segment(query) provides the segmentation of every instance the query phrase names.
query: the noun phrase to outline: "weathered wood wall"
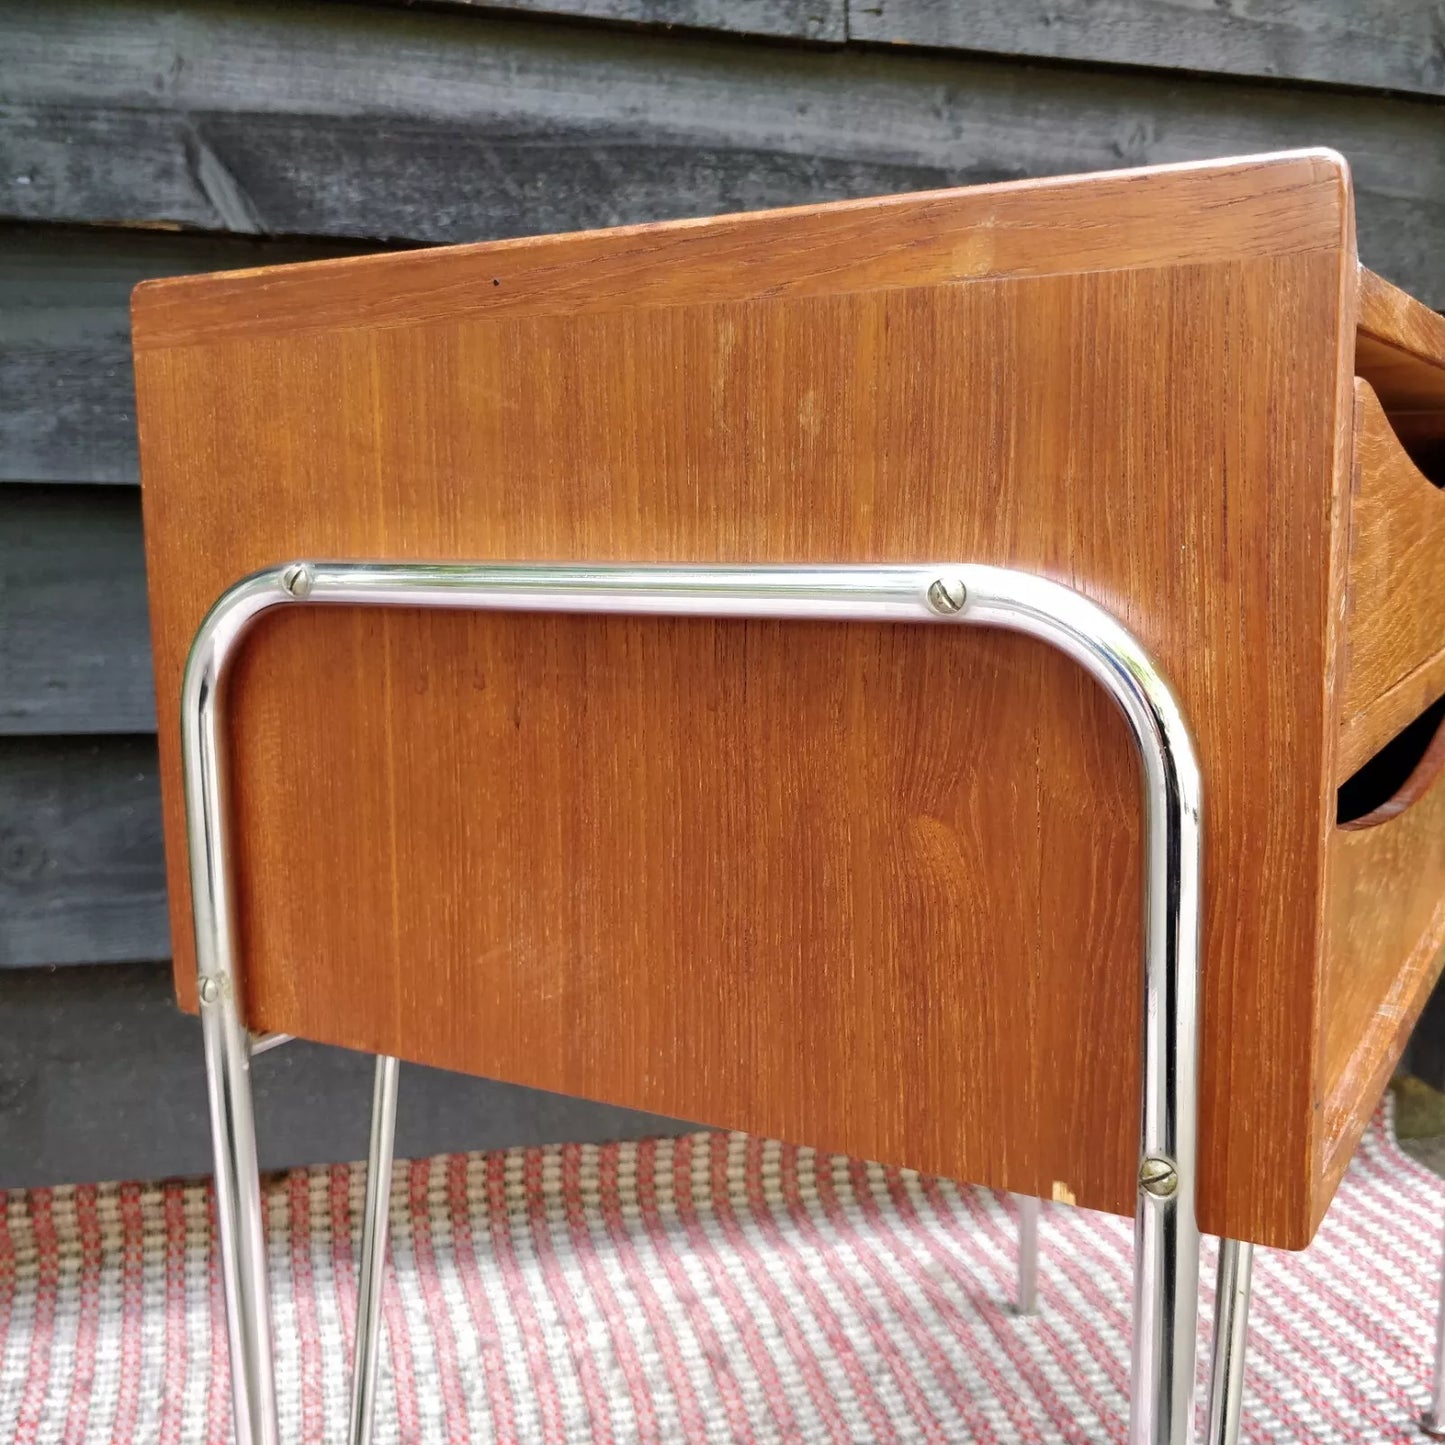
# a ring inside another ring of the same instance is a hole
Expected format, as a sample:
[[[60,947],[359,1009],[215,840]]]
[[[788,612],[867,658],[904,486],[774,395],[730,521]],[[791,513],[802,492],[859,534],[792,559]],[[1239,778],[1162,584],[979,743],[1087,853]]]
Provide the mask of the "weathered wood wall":
[[[159,961],[167,955],[127,326],[128,289],[140,278],[393,246],[514,235],[941,185],[1319,144],[1340,148],[1354,166],[1363,259],[1439,308],[1445,299],[1445,5],[1441,0],[1289,0],[1248,10],[1172,0],[690,0],[442,0],[430,7],[321,0],[308,4],[54,0],[43,6],[0,0],[0,968]],[[0,977],[0,1003],[49,989],[52,1042],[70,1010],[78,1041],[94,1023],[98,972]],[[37,1091],[0,1087],[0,1130],[32,1127]],[[48,1077],[20,1036],[6,1068],[23,1079]],[[555,1124],[579,1132],[618,1127],[616,1118],[564,1111]],[[84,1173],[84,1154],[58,1148],[37,1171]],[[134,1008],[135,986],[114,991],[117,1018]],[[165,990],[161,969],[141,970],[152,999]],[[137,1151],[137,1169],[166,1159]]]

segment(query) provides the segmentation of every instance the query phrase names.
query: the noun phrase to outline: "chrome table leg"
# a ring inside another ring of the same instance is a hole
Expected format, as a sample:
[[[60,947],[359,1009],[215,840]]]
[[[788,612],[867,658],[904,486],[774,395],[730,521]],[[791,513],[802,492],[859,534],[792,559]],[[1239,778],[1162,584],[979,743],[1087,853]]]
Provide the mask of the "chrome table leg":
[[[234,1428],[238,1445],[278,1445],[267,1263],[253,1113],[248,1038],[240,1022],[230,978],[207,973],[202,964],[200,1002],[214,1161],[217,1240],[222,1270],[231,1363]]]
[[[216,608],[198,633],[188,660],[183,687],[182,732],[189,874],[214,1160],[217,1231],[229,1339],[234,1432],[238,1445],[279,1445],[267,1267],[251,1086],[251,1039],[240,1017],[233,900],[228,859],[223,695],[228,656],[251,616]]]
[[[369,1445],[373,1427],[379,1352],[398,1083],[398,1059],[380,1054],[376,1059],[360,1267],[349,1439],[352,1445]]]
[[[1445,1440],[1445,1262],[1442,1262],[1442,1274],[1440,1299],[1438,1308],[1433,1383],[1430,1404],[1420,1422],[1422,1430],[1433,1438]]]
[[[1019,1315],[1030,1315],[1038,1312],[1038,1277],[1039,1233],[1041,1201],[1035,1196],[1016,1196],[1019,1213],[1016,1296],[1015,1309]]]
[[[1236,1445],[1239,1432],[1247,1342],[1252,1269],[1253,1245],[1235,1240],[1221,1239],[1219,1249],[1208,1410],[1207,1445]]]

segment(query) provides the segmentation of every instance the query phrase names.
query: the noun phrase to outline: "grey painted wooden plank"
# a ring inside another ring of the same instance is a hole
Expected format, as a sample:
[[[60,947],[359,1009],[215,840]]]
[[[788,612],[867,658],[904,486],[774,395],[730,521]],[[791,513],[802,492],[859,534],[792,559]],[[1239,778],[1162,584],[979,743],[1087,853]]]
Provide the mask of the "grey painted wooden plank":
[[[751,35],[841,44],[848,37],[847,0],[440,0],[444,3],[481,11],[516,12],[562,18],[596,20],[654,28],[712,30]]]
[[[134,419],[127,310],[130,281],[123,264],[112,264],[98,245],[87,245],[63,230],[11,227],[0,229],[0,475],[3,479],[133,481],[135,477]],[[122,254],[136,246],[129,233],[116,233],[115,249]],[[156,237],[160,249],[171,243],[169,237]]]
[[[1002,6],[995,0],[850,0],[848,26],[850,39],[1004,54],[1272,78],[1445,96],[1445,4],[1439,0],[1264,0],[1260,3],[1201,3],[1197,0],[1017,0]]]
[[[1101,71],[844,48],[825,50],[366,7],[195,4],[180,10],[123,0],[35,7],[2,0],[7,46],[0,64],[0,211],[25,218],[167,220],[200,227],[449,241],[521,234],[928,186],[1330,144],[1354,164],[1363,255],[1367,262],[1437,305],[1445,303],[1438,235],[1445,231],[1445,160],[1439,107],[1426,101],[1145,72]]]
[[[57,486],[0,487],[0,735],[141,733],[155,730],[139,492],[133,488]]]
[[[372,248],[341,242],[304,243],[231,237],[185,236],[159,231],[107,230],[12,225],[0,227],[0,481],[134,483],[137,478],[133,387],[129,340],[129,294],[135,283],[147,278],[311,259]]]
[[[113,1179],[146,1179],[211,1172],[199,1024],[176,1010],[165,966],[133,965],[54,971],[17,971],[0,975],[0,1189]],[[680,1132],[688,1127],[672,1120],[405,1064],[402,1071],[398,1108],[398,1157],[562,1141],[600,1141]],[[262,1168],[271,1169],[362,1158],[366,1150],[372,1064],[369,1057],[316,1045],[292,1044],[259,1057],[253,1069]]]
[[[0,738],[0,968],[158,959],[169,956],[155,745],[153,737],[49,738]]]

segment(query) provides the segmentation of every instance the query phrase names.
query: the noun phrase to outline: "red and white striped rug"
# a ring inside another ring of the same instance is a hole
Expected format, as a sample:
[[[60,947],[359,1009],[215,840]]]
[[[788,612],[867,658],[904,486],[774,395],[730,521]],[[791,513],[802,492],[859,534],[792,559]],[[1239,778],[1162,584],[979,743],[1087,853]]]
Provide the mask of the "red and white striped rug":
[[[1127,1222],[1058,1206],[1044,1206],[1041,1315],[1022,1319],[1009,1310],[1017,1218],[1007,1198],[755,1139],[697,1134],[683,1139],[430,1158],[396,1166],[380,1441],[422,1442],[844,1441],[1123,1441],[1131,1235]],[[0,1441],[66,1444],[229,1441],[228,1371],[207,1187],[173,1183],[17,1191],[0,1200]],[[1381,1110],[1313,1248],[1302,1256],[1260,1252],[1243,1439],[1258,1442],[1411,1442],[1427,1385],[1445,1185],[1400,1152]],[[267,1186],[284,1440],[344,1439],[361,1170],[342,1167],[293,1172]]]

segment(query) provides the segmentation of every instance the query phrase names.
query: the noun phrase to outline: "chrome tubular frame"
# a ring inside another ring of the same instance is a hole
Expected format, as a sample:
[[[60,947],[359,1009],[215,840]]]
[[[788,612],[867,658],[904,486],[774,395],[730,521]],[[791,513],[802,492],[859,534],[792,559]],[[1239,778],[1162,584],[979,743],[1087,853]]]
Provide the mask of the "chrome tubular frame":
[[[374,1419],[380,1342],[382,1293],[394,1144],[399,1062],[392,1056],[379,1055],[376,1059],[363,1222],[361,1263],[359,1277],[349,1439],[359,1445],[370,1441]]]
[[[1220,1240],[1218,1260],[1207,1429],[1207,1445],[1235,1445],[1239,1435],[1252,1274],[1253,1244],[1234,1240]]]
[[[1038,1271],[1041,1200],[1034,1196],[1016,1196],[1019,1213],[1015,1310],[1019,1315],[1031,1315],[1038,1312]]]
[[[1430,1403],[1420,1422],[1421,1428],[1431,1438],[1445,1440],[1445,1262],[1442,1262],[1442,1274],[1437,1318],[1434,1365]]]
[[[1197,1013],[1201,894],[1201,774],[1187,724],[1171,691],[1139,642],[1106,610],[1063,585],[1019,571],[979,565],[715,566],[428,565],[300,562],[255,574],[224,593],[197,633],[185,674],[182,724],[193,909],[216,1170],[217,1208],[233,1371],[235,1426],[240,1445],[278,1445],[263,1229],[250,1088],[248,1038],[241,1021],[225,783],[225,680],[239,643],[258,615],[287,604],[906,622],[996,627],[1032,636],[1065,653],[1097,680],[1123,712],[1142,764],[1145,821],[1143,1065],[1129,1440],[1132,1445],[1185,1445],[1192,1438],[1199,1242],[1195,1218]],[[378,1292],[382,1275],[369,1251],[366,1288]],[[369,1365],[359,1329],[358,1365]],[[374,1322],[377,1299],[364,1305]],[[373,1168],[380,1160],[373,1132]]]

